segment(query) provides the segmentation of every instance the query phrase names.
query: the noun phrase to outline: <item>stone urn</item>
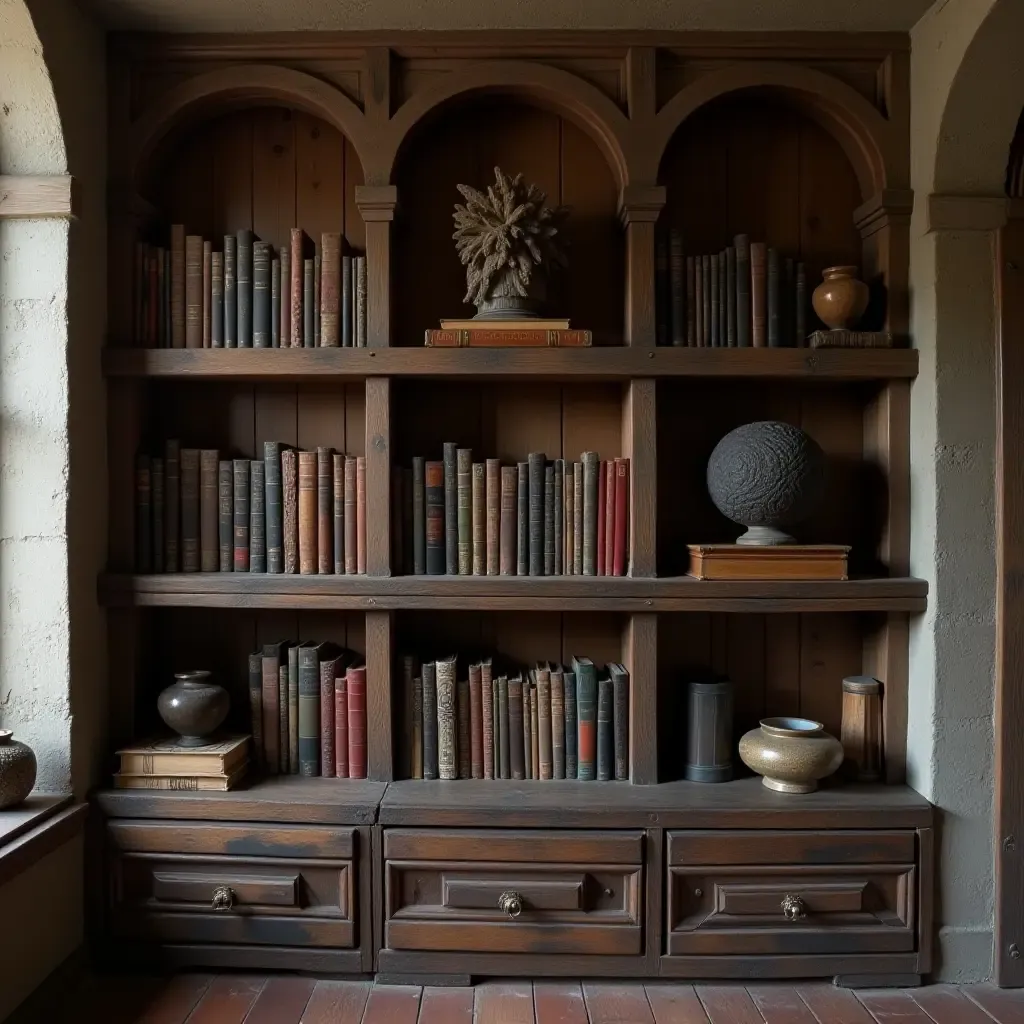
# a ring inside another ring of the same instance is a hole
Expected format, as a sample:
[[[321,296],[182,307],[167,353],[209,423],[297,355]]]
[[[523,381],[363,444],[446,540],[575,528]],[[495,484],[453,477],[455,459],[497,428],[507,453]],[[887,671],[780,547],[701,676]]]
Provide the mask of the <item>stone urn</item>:
[[[758,421],[741,426],[727,434],[716,446],[708,462],[707,485],[712,502],[728,518],[748,528],[735,542],[741,545],[777,545],[794,543],[794,539],[784,528],[804,520],[814,511],[824,492],[826,465],[824,453],[814,440],[798,427],[775,421]]]
[[[831,329],[854,329],[863,315],[869,302],[869,290],[867,285],[857,277],[857,266],[836,266],[822,270],[823,281],[813,290],[812,305],[817,317]]]
[[[27,744],[14,740],[13,733],[9,730],[0,730],[0,810],[20,804],[32,791],[36,778],[37,764],[35,754]]]
[[[815,791],[819,780],[833,774],[843,761],[844,753],[840,741],[824,731],[824,726],[819,722],[798,718],[779,717],[761,720],[759,728],[746,733],[740,740],[739,757],[755,773],[763,776],[763,786],[778,792],[800,794]]]
[[[159,713],[165,724],[180,735],[179,744],[186,747],[202,746],[214,741],[213,736],[223,723],[228,713],[230,701],[226,689],[212,682],[208,671],[197,670],[175,674],[175,682],[160,693],[157,703]]]

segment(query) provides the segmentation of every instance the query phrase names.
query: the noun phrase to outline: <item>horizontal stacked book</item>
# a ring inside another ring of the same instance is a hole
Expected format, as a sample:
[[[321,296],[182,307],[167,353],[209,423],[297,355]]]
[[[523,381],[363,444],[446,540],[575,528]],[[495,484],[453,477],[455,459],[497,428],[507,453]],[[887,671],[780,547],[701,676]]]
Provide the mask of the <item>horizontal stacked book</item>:
[[[592,331],[569,329],[569,320],[548,320],[535,318],[515,320],[441,320],[441,329],[428,329],[425,333],[425,346],[430,347],[587,347],[592,346]]]
[[[411,779],[618,780],[630,780],[629,736],[630,676],[622,664],[609,664],[602,671],[588,658],[573,658],[571,667],[539,662],[534,669],[495,672],[490,658],[469,664],[463,672],[456,657],[420,663],[413,655],[402,657],[403,720],[402,771]]]
[[[366,667],[360,656],[331,642],[294,642],[286,640],[267,644],[249,656],[248,674],[254,755],[265,775],[296,775],[333,778],[367,778]]]
[[[624,576],[628,568],[629,506],[629,458],[600,459],[597,452],[583,452],[580,461],[548,460],[544,453],[530,453],[525,462],[503,466],[497,458],[474,463],[472,450],[445,442],[441,461],[415,457],[410,468],[393,467],[393,564],[405,574],[455,575],[586,576]]]
[[[736,235],[732,245],[713,255],[685,255],[682,234],[674,228],[656,239],[655,274],[657,344],[662,345],[697,347],[801,347],[807,344],[808,297],[805,265],[760,242],[752,242],[746,234]]]
[[[200,747],[184,747],[173,739],[155,739],[118,750],[119,770],[113,777],[116,788],[182,791],[227,791],[235,787],[244,777],[249,766],[249,736],[232,736]]]
[[[362,347],[366,346],[367,272],[366,257],[347,254],[341,232],[323,232],[318,249],[300,228],[291,228],[290,245],[276,253],[270,244],[259,239],[248,228],[223,236],[223,247],[215,252],[212,242],[186,232],[184,224],[170,226],[168,246],[136,243],[133,297],[133,328],[136,345],[165,348],[229,348]]]
[[[165,442],[162,456],[137,455],[135,474],[135,509],[136,571],[140,573],[223,572],[326,574],[364,574],[366,558],[365,459],[318,446],[316,450],[296,450],[281,442],[265,441],[263,459],[222,459],[219,450],[182,448],[178,439]]]

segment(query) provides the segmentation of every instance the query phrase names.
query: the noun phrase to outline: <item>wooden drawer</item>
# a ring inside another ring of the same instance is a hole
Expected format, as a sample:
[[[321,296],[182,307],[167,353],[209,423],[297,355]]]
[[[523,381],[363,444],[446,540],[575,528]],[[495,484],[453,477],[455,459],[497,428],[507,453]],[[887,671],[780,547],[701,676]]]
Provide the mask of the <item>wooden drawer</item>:
[[[669,832],[666,952],[671,955],[823,954],[909,952],[915,949],[917,877],[915,859],[915,835],[911,832],[704,832]]]
[[[356,946],[355,829],[292,826],[265,828],[250,826],[188,824],[135,821],[109,823],[110,931],[122,938],[156,942],[325,947],[347,949]]]
[[[642,952],[641,887],[643,868],[643,833],[635,832],[436,831],[388,829],[384,837],[385,879],[385,948],[399,950],[518,953],[632,955]]]

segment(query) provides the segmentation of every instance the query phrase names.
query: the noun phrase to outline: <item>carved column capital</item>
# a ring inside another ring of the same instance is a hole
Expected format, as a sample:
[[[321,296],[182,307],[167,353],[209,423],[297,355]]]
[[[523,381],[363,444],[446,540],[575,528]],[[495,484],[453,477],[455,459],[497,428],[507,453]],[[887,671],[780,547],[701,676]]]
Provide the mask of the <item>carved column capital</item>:
[[[621,223],[625,226],[635,223],[656,223],[666,202],[666,190],[664,186],[656,185],[627,185],[620,192],[618,211]]]
[[[894,189],[883,189],[858,207],[854,212],[854,223],[863,238],[868,238],[876,232],[897,222],[908,223],[913,207],[913,194],[912,190]]]
[[[372,185],[361,185],[355,187],[355,202],[365,223],[393,221],[397,203],[397,187],[393,185],[376,186]]]

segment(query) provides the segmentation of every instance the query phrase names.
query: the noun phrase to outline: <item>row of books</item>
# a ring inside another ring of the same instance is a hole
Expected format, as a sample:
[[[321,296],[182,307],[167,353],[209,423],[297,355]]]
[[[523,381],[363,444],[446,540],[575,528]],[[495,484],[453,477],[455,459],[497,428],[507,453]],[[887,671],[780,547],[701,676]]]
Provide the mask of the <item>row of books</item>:
[[[141,742],[117,751],[119,770],[114,776],[115,788],[179,791],[227,791],[235,787],[245,776],[249,767],[249,736],[227,736],[200,747],[184,747],[175,739],[160,738]]]
[[[266,775],[296,774],[308,777],[367,778],[366,667],[360,656],[331,642],[294,642],[286,640],[268,644],[249,656],[248,673],[254,755]]]
[[[573,657],[571,669],[544,662],[525,673],[521,671],[494,673],[491,658],[469,664],[463,676],[456,656],[420,664],[414,656],[403,657],[404,773],[412,779],[528,779],[629,780],[629,674],[621,664],[608,664],[602,674],[590,659]]]
[[[141,573],[228,572],[326,574],[363,574],[366,570],[365,459],[320,446],[314,451],[296,450],[278,441],[265,441],[263,460],[221,459],[218,449],[181,448],[179,440],[166,440],[162,456],[137,455],[135,473],[136,570]]]
[[[170,229],[169,248],[138,241],[135,255],[133,321],[136,343],[146,347],[207,348],[365,347],[367,272],[365,256],[342,255],[343,239],[340,232],[323,232],[318,252],[300,228],[291,228],[290,245],[275,256],[272,246],[245,229],[223,236],[223,251],[213,251],[212,243],[198,235],[186,234],[184,224],[173,224]]]
[[[805,266],[762,242],[751,242],[747,234],[736,235],[733,244],[719,253],[708,255],[685,255],[682,234],[674,228],[656,239],[656,323],[658,344],[695,347],[798,347],[806,345],[808,299]]]
[[[393,563],[407,573],[439,575],[554,575],[621,576],[626,574],[629,524],[629,458],[600,460],[597,452],[583,452],[580,461],[548,460],[544,453],[530,453],[526,461],[503,466],[497,458],[473,463],[473,450],[445,442],[441,462],[415,457],[411,466],[393,469]]]

